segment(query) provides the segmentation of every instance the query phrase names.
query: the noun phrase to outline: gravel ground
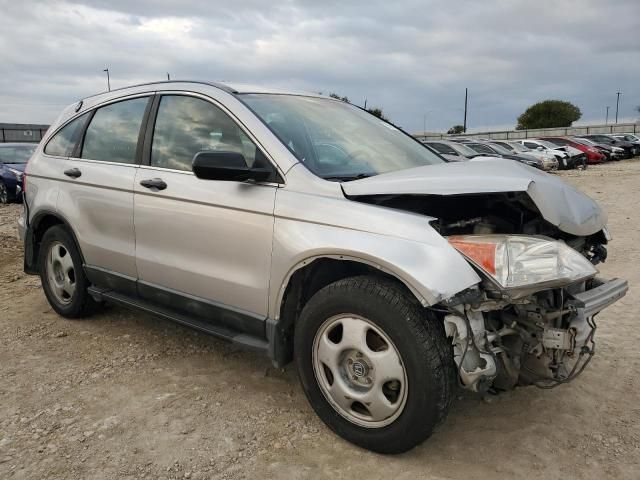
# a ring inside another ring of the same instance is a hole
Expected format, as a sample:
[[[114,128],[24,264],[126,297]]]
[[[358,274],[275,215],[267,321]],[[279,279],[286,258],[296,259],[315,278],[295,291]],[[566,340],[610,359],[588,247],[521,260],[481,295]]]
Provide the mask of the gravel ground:
[[[613,238],[607,263],[601,266],[602,275],[627,278],[632,286],[627,296],[598,317],[597,355],[585,373],[573,383],[550,391],[528,387],[496,397],[489,403],[461,392],[447,421],[430,440],[407,454],[391,457],[366,452],[334,436],[315,416],[298,384],[294,369],[274,370],[263,356],[239,350],[224,342],[150,316],[113,307],[83,322],[66,320],[53,313],[42,294],[39,279],[22,273],[22,248],[16,238],[15,224],[21,205],[0,206],[0,479],[219,478],[392,478],[396,479],[521,478],[638,478],[640,470],[640,337],[637,324],[640,242],[640,159],[590,167],[586,172],[561,173],[563,177],[600,201],[609,213],[609,223]]]

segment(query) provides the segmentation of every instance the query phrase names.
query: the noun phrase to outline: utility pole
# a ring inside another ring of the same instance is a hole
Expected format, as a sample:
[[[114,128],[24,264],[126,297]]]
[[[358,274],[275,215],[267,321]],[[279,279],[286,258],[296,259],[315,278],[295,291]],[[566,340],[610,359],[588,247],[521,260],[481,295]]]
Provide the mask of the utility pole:
[[[102,71],[106,72],[107,76],[108,87],[108,91],[110,91],[110,80],[109,69],[107,68]]]
[[[426,112],[423,116],[423,133],[426,133],[426,116],[427,118]]]
[[[606,106],[606,116],[605,125],[609,124],[608,123],[608,117],[610,106]]]
[[[618,122],[618,114],[619,104],[619,100],[621,93],[622,92],[617,92],[616,112],[615,121],[616,125]]]
[[[469,89],[465,88],[465,99],[464,114],[463,133],[466,133],[467,129],[467,114],[468,94],[468,90]]]
[[[170,81],[170,76],[168,71],[167,74],[167,80]]]

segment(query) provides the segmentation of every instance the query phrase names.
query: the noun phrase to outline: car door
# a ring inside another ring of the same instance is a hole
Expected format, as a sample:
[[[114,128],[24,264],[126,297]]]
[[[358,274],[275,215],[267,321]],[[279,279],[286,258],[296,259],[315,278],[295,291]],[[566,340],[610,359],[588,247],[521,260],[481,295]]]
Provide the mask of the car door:
[[[146,95],[117,101],[100,107],[85,115],[85,122],[75,146],[69,156],[57,164],[60,187],[57,202],[57,209],[73,228],[83,255],[88,275],[92,283],[134,292],[137,275],[135,259],[135,242],[133,218],[133,187],[137,165],[136,161],[142,146],[140,133],[152,96]]]
[[[134,188],[134,207],[136,242],[136,261],[139,278],[138,291],[146,299],[208,319],[225,323],[244,331],[264,336],[264,320],[268,313],[268,293],[274,219],[273,214],[277,185],[199,179],[191,171],[192,160],[196,153],[209,150],[235,151],[243,154],[250,166],[262,154],[255,144],[224,110],[207,98],[185,94],[165,94],[156,98],[145,141],[145,158],[137,173]]]

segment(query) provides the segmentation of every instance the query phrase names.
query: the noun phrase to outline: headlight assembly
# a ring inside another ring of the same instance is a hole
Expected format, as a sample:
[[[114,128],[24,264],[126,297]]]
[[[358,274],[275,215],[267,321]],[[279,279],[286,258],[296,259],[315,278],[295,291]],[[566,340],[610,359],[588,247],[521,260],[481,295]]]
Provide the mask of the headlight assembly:
[[[598,271],[585,257],[562,242],[546,238],[521,235],[467,235],[448,237],[449,242],[474,265],[491,277],[501,288],[507,290],[538,286],[550,287],[569,284],[595,275]]]

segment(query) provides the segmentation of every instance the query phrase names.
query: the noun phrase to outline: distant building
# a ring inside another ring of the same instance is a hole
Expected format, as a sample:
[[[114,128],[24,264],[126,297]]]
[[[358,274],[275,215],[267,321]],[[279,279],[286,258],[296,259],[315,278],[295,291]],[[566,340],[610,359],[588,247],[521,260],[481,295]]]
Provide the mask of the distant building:
[[[35,124],[24,124],[0,123],[0,143],[16,142],[39,143],[49,127],[49,125]]]

